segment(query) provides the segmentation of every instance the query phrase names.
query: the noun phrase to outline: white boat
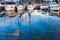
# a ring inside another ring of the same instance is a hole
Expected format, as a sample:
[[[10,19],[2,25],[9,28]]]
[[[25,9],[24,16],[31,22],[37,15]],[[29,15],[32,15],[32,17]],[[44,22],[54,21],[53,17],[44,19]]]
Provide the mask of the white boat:
[[[41,4],[40,7],[40,9],[48,9],[48,4]]]
[[[8,17],[9,16],[15,16],[16,15],[15,11],[16,3],[12,2],[7,2],[6,9]]]
[[[55,2],[50,2],[49,4],[50,10],[60,10],[59,5]]]
[[[22,5],[18,5],[17,8],[18,14],[20,14],[24,13],[24,6]]]

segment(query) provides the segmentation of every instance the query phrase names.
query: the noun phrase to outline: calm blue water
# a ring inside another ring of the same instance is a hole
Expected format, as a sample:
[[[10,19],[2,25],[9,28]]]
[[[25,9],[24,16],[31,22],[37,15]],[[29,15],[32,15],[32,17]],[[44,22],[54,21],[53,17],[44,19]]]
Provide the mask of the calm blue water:
[[[60,40],[60,18],[55,16],[42,17],[38,15],[34,15],[30,17],[30,21],[29,18],[29,16],[24,14],[21,18],[18,16],[12,18],[6,17],[4,17],[0,18],[0,40]]]

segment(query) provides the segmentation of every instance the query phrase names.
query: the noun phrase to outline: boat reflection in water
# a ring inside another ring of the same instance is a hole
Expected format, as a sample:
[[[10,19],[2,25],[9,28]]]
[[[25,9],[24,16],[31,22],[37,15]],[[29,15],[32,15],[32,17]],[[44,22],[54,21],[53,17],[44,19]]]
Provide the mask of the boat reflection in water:
[[[16,5],[13,5],[13,6],[9,4],[9,5],[7,5],[6,10],[7,11],[7,15],[8,15],[7,17],[2,17],[2,18],[0,18],[0,40],[59,40],[60,39],[60,30],[59,29],[60,29],[60,18],[59,17],[54,17],[54,16],[60,16],[60,11],[50,11],[49,15],[46,15],[47,12],[46,11],[44,13],[41,13],[41,10],[39,10],[40,8],[38,8],[38,11],[36,11],[36,10],[34,11],[34,7],[33,6],[30,7],[30,6],[28,6],[28,9],[30,9],[30,10],[28,10],[29,12],[30,13],[28,16],[28,12],[27,13],[24,11],[24,7],[20,6],[17,7],[18,11],[17,13],[15,13],[15,7],[16,7]],[[16,15],[18,13],[20,15],[21,13],[24,13],[25,14],[20,17]],[[16,16],[12,18],[9,18],[8,16],[12,17],[11,16]],[[51,17],[48,16],[50,15]],[[31,16],[30,14],[32,14]],[[36,12],[35,11],[36,11]],[[25,13],[24,12],[25,12]]]
[[[28,13],[26,13],[25,14],[21,16],[21,18],[19,17],[17,15],[14,17],[13,18],[4,17],[0,18],[0,40],[20,40],[21,39],[21,40],[57,40],[60,39],[60,30],[59,29],[60,29],[60,18],[58,17],[51,16],[50,18],[49,15],[46,16],[47,15],[41,14],[41,12],[35,12],[29,17]],[[59,13],[59,11],[56,12],[56,11],[54,11],[52,13],[56,13],[56,14]],[[21,33],[21,34],[18,34]],[[18,20],[18,19],[20,19]],[[57,39],[57,38],[59,38]],[[40,14],[41,14],[41,15]]]
[[[49,15],[52,16],[56,16],[60,17],[60,11],[50,11]]]

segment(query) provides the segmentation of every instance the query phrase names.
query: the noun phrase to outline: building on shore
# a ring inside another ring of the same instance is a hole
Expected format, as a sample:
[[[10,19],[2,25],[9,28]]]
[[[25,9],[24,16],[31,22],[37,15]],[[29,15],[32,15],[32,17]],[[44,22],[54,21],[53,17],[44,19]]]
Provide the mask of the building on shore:
[[[53,1],[58,3],[59,1],[60,3],[60,0],[0,0],[1,1],[13,1],[11,2],[15,1],[13,2],[21,1],[27,3],[31,1],[32,2],[42,3],[48,1],[46,2],[51,1]]]

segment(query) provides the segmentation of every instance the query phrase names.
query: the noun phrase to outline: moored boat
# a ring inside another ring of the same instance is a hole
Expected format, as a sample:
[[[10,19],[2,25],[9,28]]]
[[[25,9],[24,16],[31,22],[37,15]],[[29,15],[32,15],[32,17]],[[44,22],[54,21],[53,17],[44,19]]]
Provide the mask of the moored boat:
[[[13,2],[7,2],[6,8],[7,14],[8,16],[12,17],[17,15],[17,13],[15,13],[16,4]]]

